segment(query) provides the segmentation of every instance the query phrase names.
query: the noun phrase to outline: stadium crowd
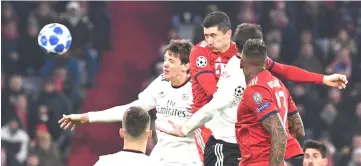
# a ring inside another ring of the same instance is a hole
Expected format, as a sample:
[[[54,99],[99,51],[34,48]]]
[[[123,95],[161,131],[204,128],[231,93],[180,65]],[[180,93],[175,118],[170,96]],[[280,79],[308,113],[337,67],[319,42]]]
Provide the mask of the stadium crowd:
[[[2,128],[1,133],[2,155],[1,160],[2,166],[19,166],[23,165],[34,166],[59,166],[64,165],[69,151],[72,132],[60,130],[57,121],[65,114],[80,112],[83,95],[83,91],[92,86],[92,82],[97,69],[98,59],[102,52],[109,48],[110,38],[109,39],[110,23],[103,2],[53,2],[2,2],[2,16],[1,20],[2,30],[1,36],[2,40],[1,51],[2,57],[1,70],[2,82],[1,121]],[[73,37],[71,50],[61,56],[49,56],[40,50],[37,37],[41,28],[45,25],[54,22],[58,22],[67,26],[71,32]]]
[[[105,2],[2,2],[2,43],[1,47],[2,59],[2,102],[1,109],[2,131],[1,136],[2,142],[2,166],[11,166],[24,165],[33,166],[64,165],[70,146],[71,132],[61,130],[57,123],[63,114],[77,113],[81,107],[84,90],[91,86],[103,51],[110,49],[110,20],[107,15]],[[233,27],[242,22],[248,22],[261,24],[268,48],[268,56],[276,61],[297,66],[313,72],[324,73],[345,73],[350,81],[346,90],[331,89],[315,85],[287,83],[301,114],[306,128],[306,139],[314,139],[319,140],[327,144],[330,155],[330,165],[355,166],[361,165],[361,53],[359,49],[361,45],[361,4],[356,2],[309,2],[228,2],[169,2],[171,11],[173,11],[172,24],[168,32],[168,39],[165,45],[172,39],[184,38],[196,43],[204,39],[201,24],[202,18],[211,11],[220,10],[226,11],[230,15]],[[71,49],[66,55],[59,57],[50,57],[45,55],[37,45],[37,35],[41,27],[52,22],[59,22],[65,24],[73,34],[73,41]],[[163,50],[165,46],[160,46],[159,58],[150,72],[150,76],[144,83],[144,88],[162,72]]]

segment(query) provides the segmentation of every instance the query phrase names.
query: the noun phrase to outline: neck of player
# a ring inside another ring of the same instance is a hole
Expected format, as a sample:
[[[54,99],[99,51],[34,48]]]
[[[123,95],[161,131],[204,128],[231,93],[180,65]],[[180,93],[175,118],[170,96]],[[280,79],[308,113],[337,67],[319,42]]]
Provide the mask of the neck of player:
[[[185,72],[183,72],[179,74],[171,80],[169,81],[171,81],[171,85],[174,87],[180,86],[181,85],[185,83],[188,79],[188,74]]]
[[[253,77],[262,72],[266,69],[265,68],[261,66],[255,66],[253,67],[248,67],[250,68],[246,71],[245,72],[245,76],[247,84]]]
[[[144,153],[146,152],[146,148],[148,139],[145,140],[141,139],[132,140],[124,139],[124,144],[123,149],[138,151],[140,151]]]

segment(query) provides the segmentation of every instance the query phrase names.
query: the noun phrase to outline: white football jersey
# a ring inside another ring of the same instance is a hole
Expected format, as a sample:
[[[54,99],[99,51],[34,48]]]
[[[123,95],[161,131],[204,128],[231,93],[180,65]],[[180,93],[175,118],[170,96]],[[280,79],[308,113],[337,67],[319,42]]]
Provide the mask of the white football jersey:
[[[212,135],[217,139],[222,140],[226,142],[233,143],[237,143],[235,135],[235,124],[237,120],[237,111],[240,100],[246,86],[245,77],[243,71],[240,67],[241,61],[239,57],[235,56],[230,59],[221,75],[217,84],[217,90],[213,96],[213,99],[207,104],[207,108],[217,109],[214,116],[212,120],[205,124],[212,132]]]
[[[150,157],[141,152],[128,150],[125,150],[112,154],[101,156],[100,156],[98,161],[96,162],[94,166],[142,166],[163,166],[161,163],[156,161]]]
[[[157,118],[155,122],[157,126],[168,127],[173,127],[169,124],[169,120],[173,121],[176,124],[183,125],[189,119],[192,114],[190,109],[193,102],[191,87],[191,82],[188,80],[184,85],[177,87],[172,87],[171,83],[163,78],[162,74],[148,86],[143,92],[139,94],[139,100],[142,101],[142,109],[149,110],[155,107],[157,112]],[[201,163],[195,142],[195,141],[192,135],[185,137],[177,137],[157,131],[158,142],[151,152],[151,157],[157,158],[165,164],[169,165],[173,163],[177,163],[183,165],[201,165]]]

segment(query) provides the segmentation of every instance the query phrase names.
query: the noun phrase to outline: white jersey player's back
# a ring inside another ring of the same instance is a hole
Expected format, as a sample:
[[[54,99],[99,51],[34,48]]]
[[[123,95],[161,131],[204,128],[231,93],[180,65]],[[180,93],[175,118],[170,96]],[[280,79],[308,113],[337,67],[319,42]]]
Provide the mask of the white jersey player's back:
[[[240,67],[240,63],[241,61],[239,57],[233,56],[229,61],[226,66],[224,70],[221,74],[220,78],[217,84],[217,90],[209,104],[210,107],[215,108],[220,108],[216,115],[214,115],[212,120],[206,123],[206,127],[212,130],[212,135],[217,139],[225,141],[231,143],[237,143],[235,136],[235,124],[237,120],[237,110],[241,97],[246,86],[245,78],[243,71]]]
[[[163,166],[161,163],[156,161],[150,157],[139,151],[128,150],[125,150],[112,154],[101,156],[100,156],[98,161],[96,162],[94,166],[142,166]]]

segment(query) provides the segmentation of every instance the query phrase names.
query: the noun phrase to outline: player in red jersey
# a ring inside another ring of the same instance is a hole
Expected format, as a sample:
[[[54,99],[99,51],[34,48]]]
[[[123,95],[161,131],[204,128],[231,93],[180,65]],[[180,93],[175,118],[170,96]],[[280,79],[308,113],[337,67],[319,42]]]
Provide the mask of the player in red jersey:
[[[203,22],[205,40],[194,47],[190,55],[190,73],[192,80],[192,85],[193,103],[192,112],[195,112],[206,104],[212,99],[212,95],[216,92],[216,85],[223,68],[225,67],[229,59],[235,55],[237,52],[236,44],[231,41],[231,25],[229,17],[223,12],[217,12],[219,11],[210,13],[206,16]],[[201,160],[203,161],[203,156],[205,144],[211,134],[210,130],[202,126],[200,132],[196,131],[194,134]]]
[[[288,133],[288,116],[297,114],[297,108],[290,95],[288,89],[284,86],[282,82],[272,75],[269,71],[265,70],[267,65],[267,59],[266,46],[262,39],[250,39],[245,44],[242,51],[242,66],[246,79],[247,85],[240,103],[238,109],[237,115],[236,132],[237,141],[242,155],[241,161],[239,165],[244,166],[280,166],[285,164],[283,160],[304,154],[297,140]],[[303,129],[299,131],[304,135]]]
[[[193,105],[192,112],[195,112],[210,101],[217,88],[216,85],[219,77],[229,60],[232,57],[237,54],[237,48],[241,48],[246,40],[252,38],[262,38],[262,34],[259,26],[254,24],[244,25],[241,24],[235,34],[235,43],[231,41],[231,25],[228,16],[222,12],[214,12],[207,15],[203,23],[205,40],[195,46],[190,55],[190,72],[192,80]],[[334,84],[338,82],[339,77],[343,77],[338,75],[324,76],[319,74],[308,72],[297,67],[280,64],[268,59],[267,65],[267,69],[279,75],[288,80],[295,82],[299,82],[319,84],[323,83],[330,86],[335,86]],[[197,131],[194,135],[200,156],[203,162],[203,154],[204,148],[208,139],[211,134],[210,130],[202,126],[201,128],[201,132]]]

